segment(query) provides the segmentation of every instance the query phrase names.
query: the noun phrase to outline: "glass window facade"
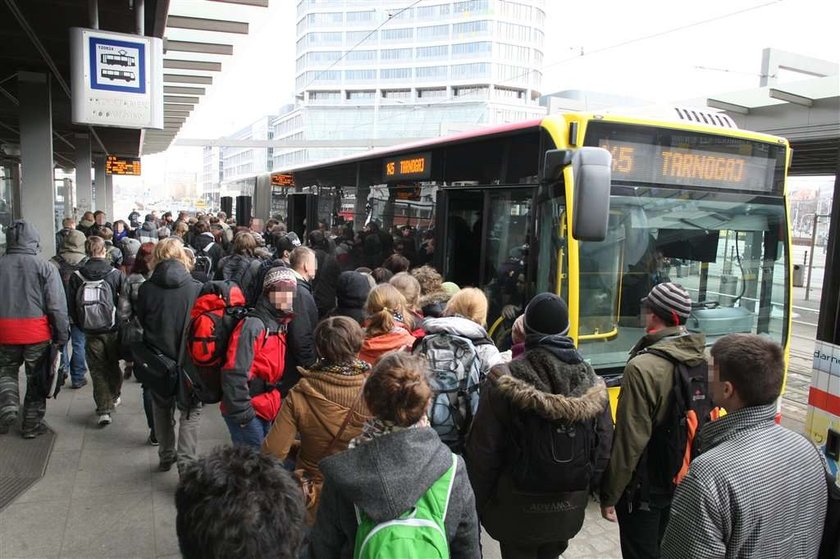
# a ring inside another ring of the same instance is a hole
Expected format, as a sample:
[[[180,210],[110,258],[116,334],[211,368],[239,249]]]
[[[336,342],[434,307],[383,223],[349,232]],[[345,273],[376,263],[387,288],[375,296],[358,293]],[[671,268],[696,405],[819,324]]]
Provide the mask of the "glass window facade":
[[[384,80],[401,79],[410,79],[412,76],[412,68],[384,68],[380,70],[380,78]]]
[[[453,57],[465,57],[477,55],[489,55],[492,51],[492,43],[489,41],[481,41],[479,42],[460,43],[452,45],[452,53]]]
[[[449,38],[449,24],[439,25],[423,27],[418,28],[417,35],[418,40],[443,40]]]
[[[416,48],[416,58],[439,58],[448,56],[449,52],[449,45],[437,45],[439,46],[421,47]]]

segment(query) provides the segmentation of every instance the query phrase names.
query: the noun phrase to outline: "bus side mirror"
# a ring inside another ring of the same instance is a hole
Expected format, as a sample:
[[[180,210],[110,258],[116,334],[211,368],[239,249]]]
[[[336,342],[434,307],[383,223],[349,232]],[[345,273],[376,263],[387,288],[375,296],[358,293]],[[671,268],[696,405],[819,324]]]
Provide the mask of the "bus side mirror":
[[[572,222],[572,236],[579,241],[603,241],[606,237],[609,217],[611,180],[611,155],[608,150],[596,147],[581,147],[573,152],[572,161],[574,180],[574,188]]]

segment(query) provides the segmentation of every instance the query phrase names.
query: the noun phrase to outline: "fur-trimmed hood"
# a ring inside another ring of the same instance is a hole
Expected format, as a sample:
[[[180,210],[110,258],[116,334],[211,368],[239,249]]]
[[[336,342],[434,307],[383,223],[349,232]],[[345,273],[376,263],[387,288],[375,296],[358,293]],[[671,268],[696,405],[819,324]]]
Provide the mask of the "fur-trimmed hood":
[[[544,349],[535,349],[526,352],[521,358],[508,364],[495,367],[491,374],[491,378],[500,394],[522,410],[531,411],[549,420],[564,420],[576,422],[591,419],[600,415],[609,401],[607,389],[603,379],[599,377],[588,363],[569,364],[561,361]]]

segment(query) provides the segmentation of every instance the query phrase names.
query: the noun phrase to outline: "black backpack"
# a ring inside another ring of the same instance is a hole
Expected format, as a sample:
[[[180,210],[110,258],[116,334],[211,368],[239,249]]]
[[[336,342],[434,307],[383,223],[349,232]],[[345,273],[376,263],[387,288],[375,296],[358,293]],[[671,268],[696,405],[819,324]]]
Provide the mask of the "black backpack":
[[[212,257],[209,252],[210,248],[216,243],[210,242],[204,247],[195,250],[195,256],[194,271],[201,272],[211,277],[214,273],[214,263]]]
[[[59,272],[63,286],[67,289],[70,279],[75,272],[80,270],[87,262],[88,258],[84,257],[78,264],[71,264],[60,255],[54,256],[54,261],[58,264]]]
[[[514,486],[521,491],[540,493],[556,493],[588,490],[594,473],[598,443],[597,425],[598,417],[582,422],[552,421],[537,414],[516,409],[511,411],[512,429],[511,445],[514,452],[509,467]]]
[[[698,435],[702,427],[710,420],[713,408],[708,382],[708,363],[704,360],[693,366],[689,366],[665,352],[649,346],[638,354],[649,353],[673,363],[673,387],[670,394],[667,413],[661,424],[655,425],[649,443],[638,463],[634,481],[630,486],[631,491],[638,491],[642,501],[647,502],[652,486],[671,494],[687,472],[690,461],[700,452]]]

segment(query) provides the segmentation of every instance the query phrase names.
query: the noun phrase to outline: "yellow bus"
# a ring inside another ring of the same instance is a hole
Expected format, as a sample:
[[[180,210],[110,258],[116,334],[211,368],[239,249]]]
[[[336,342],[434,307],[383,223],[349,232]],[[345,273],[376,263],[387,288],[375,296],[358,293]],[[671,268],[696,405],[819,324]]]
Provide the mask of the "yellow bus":
[[[609,114],[569,113],[359,154],[333,161],[283,170],[289,184],[272,208],[280,208],[291,230],[304,234],[304,222],[352,220],[355,230],[374,220],[386,230],[407,225],[434,241],[433,265],[451,282],[482,287],[490,300],[490,334],[502,348],[506,343],[510,321],[536,292],[552,291],[568,301],[572,322],[571,334],[597,371],[617,386],[630,349],[644,335],[640,301],[656,283],[671,280],[689,289],[694,305],[687,327],[705,333],[709,342],[732,331],[765,334],[789,350],[791,307],[789,216],[785,180],[791,150],[785,139],[738,129],[727,116],[717,113],[675,109],[669,119],[658,120]],[[257,192],[271,181],[267,176],[257,178]]]

